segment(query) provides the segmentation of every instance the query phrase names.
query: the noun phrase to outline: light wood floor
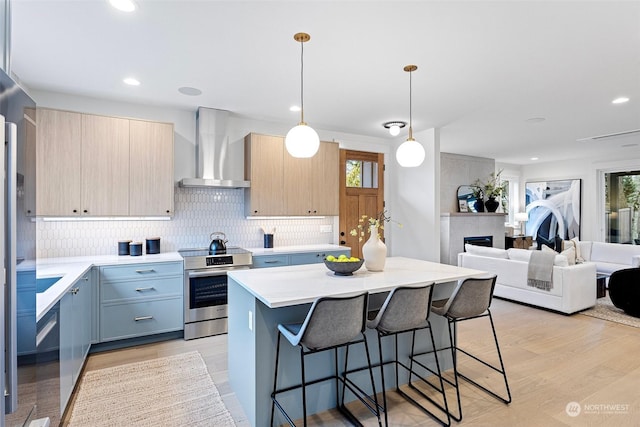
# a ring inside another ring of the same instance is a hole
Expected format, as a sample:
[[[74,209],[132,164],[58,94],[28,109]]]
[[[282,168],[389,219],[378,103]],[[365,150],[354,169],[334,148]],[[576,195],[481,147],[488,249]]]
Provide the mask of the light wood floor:
[[[461,391],[464,417],[460,425],[477,426],[639,426],[640,420],[640,329],[577,314],[567,316],[496,299],[491,306],[514,402],[505,405],[466,383],[462,383]],[[85,371],[92,370],[195,350],[201,353],[210,373],[238,426],[243,427],[249,424],[227,381],[226,335],[189,341],[177,340],[91,355],[86,364]],[[491,338],[488,319],[478,319],[461,325],[459,332],[460,343],[491,360]],[[438,424],[394,393],[390,393],[390,426],[437,426]],[[333,426],[348,425],[333,410],[312,417],[312,425]],[[476,369],[463,362],[470,376],[492,383],[497,379],[494,373]],[[569,416],[565,408],[572,402],[578,402],[582,411],[576,416]],[[365,425],[377,425],[375,418],[363,414]],[[354,411],[359,412],[359,408],[354,404]]]

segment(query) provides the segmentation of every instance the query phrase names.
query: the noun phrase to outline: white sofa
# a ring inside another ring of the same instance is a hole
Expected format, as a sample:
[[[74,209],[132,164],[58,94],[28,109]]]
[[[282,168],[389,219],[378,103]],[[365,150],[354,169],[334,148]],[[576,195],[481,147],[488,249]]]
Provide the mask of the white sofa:
[[[596,264],[597,273],[609,275],[615,271],[622,269],[634,267],[640,267],[640,245],[634,245],[585,241],[579,241],[578,244],[580,250],[578,255],[586,261],[591,262]]]
[[[458,266],[486,271],[497,275],[494,295],[500,297],[569,314],[595,306],[596,299],[596,265],[592,263],[585,263],[568,266],[554,265],[552,277],[553,288],[549,291],[527,285],[528,262],[502,257],[487,256],[465,252],[458,254]],[[504,252],[522,251],[522,249],[509,249]]]

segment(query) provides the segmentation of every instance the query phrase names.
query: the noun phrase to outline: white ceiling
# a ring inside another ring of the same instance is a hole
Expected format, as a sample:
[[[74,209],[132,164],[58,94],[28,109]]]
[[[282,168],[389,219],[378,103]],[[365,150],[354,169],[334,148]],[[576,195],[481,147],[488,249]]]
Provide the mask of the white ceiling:
[[[199,106],[229,110],[245,117],[296,124],[300,114],[288,111],[300,98],[300,44],[293,40],[294,32],[309,32],[312,40],[304,45],[305,85],[305,120],[313,127],[386,138],[383,121],[409,119],[409,74],[402,70],[407,63],[419,65],[413,76],[413,132],[435,127],[441,128],[441,151],[493,158],[515,164],[528,164],[533,156],[545,161],[591,156],[640,157],[640,134],[579,143],[576,139],[640,128],[640,1],[496,1],[235,1],[136,0],[138,8],[132,15],[117,11],[104,0],[13,0],[13,70],[28,88],[194,110]],[[185,96],[176,90],[183,86],[198,87],[203,93],[198,97]],[[122,78],[132,75],[143,83],[137,87],[124,86]],[[626,104],[612,105],[611,100],[624,95],[632,100]],[[526,122],[539,116],[547,120],[537,123]]]

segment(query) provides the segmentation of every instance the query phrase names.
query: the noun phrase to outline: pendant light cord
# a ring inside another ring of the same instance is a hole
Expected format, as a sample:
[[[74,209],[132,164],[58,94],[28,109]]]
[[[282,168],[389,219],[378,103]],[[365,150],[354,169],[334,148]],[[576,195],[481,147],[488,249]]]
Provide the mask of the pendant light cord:
[[[410,113],[409,132],[409,140],[413,140],[412,131],[412,71],[409,72],[410,78]]]
[[[301,46],[301,78],[300,80],[301,84],[301,88],[300,92],[301,96],[301,124],[305,123],[304,122],[304,108],[303,93],[304,83],[303,85],[304,79],[304,42],[302,41],[300,42]]]

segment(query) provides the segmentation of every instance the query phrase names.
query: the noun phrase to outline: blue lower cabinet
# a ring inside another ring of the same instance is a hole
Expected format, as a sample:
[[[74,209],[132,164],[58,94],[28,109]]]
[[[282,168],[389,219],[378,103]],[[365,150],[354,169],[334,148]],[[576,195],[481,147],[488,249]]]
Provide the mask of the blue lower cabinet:
[[[346,249],[344,250],[333,250],[317,252],[303,252],[286,254],[270,255],[254,255],[252,268],[262,268],[282,266],[322,263],[326,256],[331,255],[337,257],[343,254],[350,257],[350,249]]]
[[[164,263],[134,264],[119,266],[108,266],[100,267],[99,304],[99,341],[105,342],[177,331],[184,329],[184,312],[183,297],[184,279],[182,262],[168,262]]]
[[[92,273],[88,272],[75,282],[60,301],[60,385],[61,413],[64,411],[81,371],[88,353],[91,342],[92,309]]]

